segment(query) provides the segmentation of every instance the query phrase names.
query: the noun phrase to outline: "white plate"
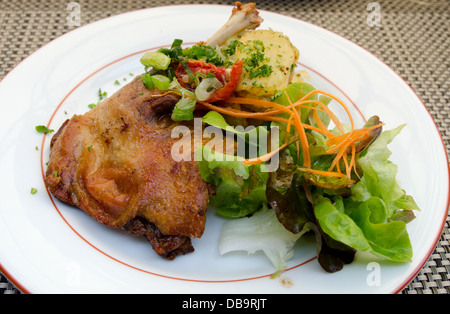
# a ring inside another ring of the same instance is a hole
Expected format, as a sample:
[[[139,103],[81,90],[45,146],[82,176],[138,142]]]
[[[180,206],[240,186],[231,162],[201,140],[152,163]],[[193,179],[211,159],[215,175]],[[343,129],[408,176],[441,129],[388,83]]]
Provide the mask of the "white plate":
[[[217,247],[219,230],[223,220],[210,211],[204,236],[194,242],[195,252],[168,262],[155,255],[147,241],[103,226],[81,211],[66,205],[50,197],[43,183],[43,172],[48,158],[50,137],[37,133],[33,128],[41,123],[57,130],[66,118],[89,110],[88,104],[96,102],[99,87],[110,94],[121,86],[113,84],[116,79],[123,85],[143,69],[138,60],[143,52],[157,47],[170,45],[175,38],[183,39],[185,43],[205,40],[228,19],[232,7],[227,6],[188,5],[153,8],[119,15],[78,28],[51,42],[27,58],[5,77],[0,84],[0,128],[1,140],[0,171],[2,178],[0,185],[0,268],[17,287],[28,293],[226,293],[397,293],[414,278],[434,249],[442,230],[448,210],[449,176],[447,156],[439,133],[424,105],[402,79],[377,58],[349,41],[319,27],[278,14],[262,11],[261,15],[265,21],[261,28],[270,28],[284,32],[299,49],[301,66],[309,71],[313,85],[337,95],[347,102],[359,123],[373,114],[378,114],[390,129],[404,123],[409,124],[390,146],[393,153],[391,159],[399,165],[399,179],[408,193],[413,195],[422,210],[408,227],[415,255],[411,263],[398,264],[378,261],[374,265],[367,256],[358,255],[356,261],[338,273],[328,274],[316,262],[314,241],[307,239],[299,241],[294,258],[289,263],[290,269],[277,279],[271,279],[272,265],[263,255],[232,254],[220,257]],[[31,187],[39,189],[35,196],[30,193]]]

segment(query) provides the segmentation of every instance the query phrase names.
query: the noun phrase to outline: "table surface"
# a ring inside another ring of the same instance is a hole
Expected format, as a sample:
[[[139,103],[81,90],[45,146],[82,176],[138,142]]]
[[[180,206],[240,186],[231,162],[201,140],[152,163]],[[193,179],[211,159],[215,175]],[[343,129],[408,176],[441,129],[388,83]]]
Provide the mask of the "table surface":
[[[257,8],[283,14],[313,23],[340,35],[365,48],[386,63],[408,83],[421,99],[433,118],[440,132],[448,154],[450,150],[450,92],[450,0],[412,0],[378,1],[374,2],[357,0],[338,1],[304,0],[256,0]],[[67,4],[71,1],[7,0],[0,0],[0,80],[26,57],[50,41],[76,28],[67,24]],[[450,294],[450,216],[448,214],[443,232],[434,251],[425,265],[413,280],[400,293],[405,294]],[[79,2],[81,10],[81,26],[98,20],[122,13],[145,8],[167,5],[188,4],[224,4],[233,5],[235,1],[132,0],[134,1],[120,0],[108,1],[84,0]],[[13,294],[22,293],[0,272],[0,294]],[[379,26],[367,22],[369,2],[379,4],[380,14]]]

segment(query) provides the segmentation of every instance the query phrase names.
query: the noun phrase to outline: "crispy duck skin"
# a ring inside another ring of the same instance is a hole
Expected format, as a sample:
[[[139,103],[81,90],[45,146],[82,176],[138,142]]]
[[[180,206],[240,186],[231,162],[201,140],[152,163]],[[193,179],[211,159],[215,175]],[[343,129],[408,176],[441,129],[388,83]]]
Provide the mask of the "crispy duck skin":
[[[176,93],[168,93],[162,96],[163,92],[145,89],[139,76],[93,109],[82,115],[76,115],[65,122],[52,138],[49,163],[46,171],[45,184],[55,197],[65,202],[80,208],[98,221],[111,227],[132,230],[129,223],[136,219],[143,222],[147,230],[146,235],[159,255],[172,258],[178,248],[181,255],[192,250],[185,248],[190,245],[190,237],[201,237],[204,231],[209,195],[208,187],[201,177],[196,161],[175,161],[171,156],[171,146],[179,139],[170,137],[172,129],[179,124],[172,121],[169,116],[175,104],[180,99]],[[158,238],[163,240],[166,244],[158,243]]]

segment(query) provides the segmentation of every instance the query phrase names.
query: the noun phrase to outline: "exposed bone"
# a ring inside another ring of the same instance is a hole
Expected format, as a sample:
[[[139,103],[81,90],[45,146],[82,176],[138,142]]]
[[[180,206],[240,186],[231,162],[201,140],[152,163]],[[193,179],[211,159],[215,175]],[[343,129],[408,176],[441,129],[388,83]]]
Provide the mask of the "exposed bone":
[[[243,6],[240,2],[236,2],[236,7],[232,9],[232,14],[227,22],[214,34],[204,44],[214,47],[222,44],[229,38],[246,30],[250,29],[254,29],[258,27],[263,21],[255,7],[256,7],[256,3],[248,3]]]

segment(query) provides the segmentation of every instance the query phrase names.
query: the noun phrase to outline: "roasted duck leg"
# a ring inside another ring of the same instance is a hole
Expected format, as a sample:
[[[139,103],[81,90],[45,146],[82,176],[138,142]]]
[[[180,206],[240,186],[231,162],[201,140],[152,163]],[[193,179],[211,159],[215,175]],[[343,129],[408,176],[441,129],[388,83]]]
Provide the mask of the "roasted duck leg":
[[[170,93],[161,97],[159,90],[149,90],[144,87],[140,77],[137,78],[95,108],[83,115],[76,115],[66,121],[52,138],[50,158],[46,172],[45,183],[54,196],[65,202],[79,207],[100,222],[111,227],[127,229],[137,234],[145,234],[154,245],[159,238],[163,242],[156,245],[159,249],[159,254],[166,257],[172,257],[192,250],[189,237],[201,237],[204,230],[209,194],[207,186],[202,179],[195,161],[174,161],[171,157],[171,148],[176,139],[171,138],[171,130],[179,124],[170,120],[170,113],[180,96]]]

